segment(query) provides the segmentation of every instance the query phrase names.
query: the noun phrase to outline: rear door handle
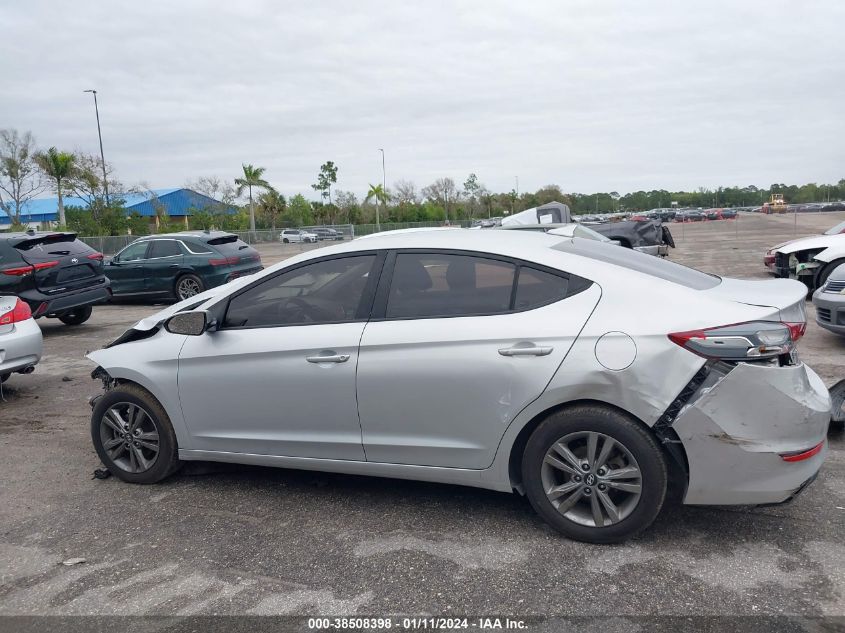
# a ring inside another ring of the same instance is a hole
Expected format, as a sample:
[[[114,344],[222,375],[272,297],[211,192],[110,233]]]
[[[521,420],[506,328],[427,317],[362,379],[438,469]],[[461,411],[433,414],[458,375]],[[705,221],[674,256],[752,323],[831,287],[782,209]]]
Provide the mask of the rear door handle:
[[[350,357],[348,354],[339,354],[337,355],[314,355],[305,357],[307,362],[314,363],[343,363],[348,361]]]
[[[511,357],[518,356],[543,356],[548,355],[553,351],[553,347],[512,347],[510,348],[503,348],[498,350],[498,353],[503,356]]]

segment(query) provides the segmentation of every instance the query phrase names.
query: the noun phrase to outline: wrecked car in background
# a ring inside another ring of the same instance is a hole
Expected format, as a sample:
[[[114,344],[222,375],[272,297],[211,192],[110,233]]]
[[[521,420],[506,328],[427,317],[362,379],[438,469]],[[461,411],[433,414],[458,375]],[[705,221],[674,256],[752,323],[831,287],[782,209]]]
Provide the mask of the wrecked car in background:
[[[100,459],[120,480],[152,484],[174,473],[185,460],[219,461],[430,481],[525,493],[538,514],[569,538],[600,543],[620,541],[648,527],[660,511],[670,479],[683,490],[686,504],[755,504],[784,502],[814,479],[825,457],[831,398],[822,382],[796,355],[795,346],[805,330],[805,287],[792,280],[745,281],[722,278],[603,242],[534,232],[442,230],[384,234],[304,253],[170,307],[138,323],[106,348],[89,354],[105,392],[92,400],[91,437]],[[660,296],[661,310],[641,297]]]
[[[629,248],[651,255],[664,257],[668,255],[668,249],[676,246],[668,226],[657,220],[627,220],[625,221],[594,224],[589,224],[590,228],[624,247]]]
[[[833,227],[821,235],[805,237],[789,241],[773,247],[764,254],[764,266],[777,277],[797,279],[801,281],[812,291],[823,285],[834,269],[845,262],[845,221]]]

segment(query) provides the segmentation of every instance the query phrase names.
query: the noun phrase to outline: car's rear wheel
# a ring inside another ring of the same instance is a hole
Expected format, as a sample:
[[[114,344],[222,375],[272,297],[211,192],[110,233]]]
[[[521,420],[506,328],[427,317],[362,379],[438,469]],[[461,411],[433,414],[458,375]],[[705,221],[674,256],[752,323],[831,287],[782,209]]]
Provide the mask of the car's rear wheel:
[[[204,291],[204,285],[202,281],[198,276],[191,274],[184,274],[177,279],[175,286],[175,294],[179,300],[184,300],[197,295]]]
[[[534,430],[524,449],[522,465],[523,486],[534,509],[559,532],[572,539],[595,543],[613,543],[632,537],[652,523],[662,507],[667,487],[667,467],[662,451],[653,436],[641,425],[620,412],[599,406],[579,405],[551,415]]]
[[[287,238],[283,238],[282,242],[287,244],[288,242],[289,244],[289,239]]]
[[[90,305],[76,308],[62,314],[58,317],[60,321],[67,325],[79,325],[87,321],[90,317],[92,313],[92,308]]]
[[[146,484],[156,483],[176,471],[182,465],[178,458],[177,440],[168,416],[159,402],[146,390],[131,384],[122,384],[105,394],[97,403],[92,413],[91,426],[92,441],[102,462],[114,475],[127,482]]]

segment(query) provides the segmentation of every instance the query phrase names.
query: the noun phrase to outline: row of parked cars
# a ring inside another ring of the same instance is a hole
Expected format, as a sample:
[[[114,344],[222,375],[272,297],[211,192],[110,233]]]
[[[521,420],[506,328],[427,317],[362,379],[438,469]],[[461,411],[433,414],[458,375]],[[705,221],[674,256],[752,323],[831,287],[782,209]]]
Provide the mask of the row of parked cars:
[[[777,277],[797,279],[803,282],[812,295],[812,300],[816,308],[816,320],[821,327],[838,334],[845,335],[845,222],[840,222],[820,235],[806,237],[793,240],[774,246],[764,254],[764,264],[766,268]]]
[[[112,257],[106,257],[69,232],[28,232],[0,234],[0,309],[0,380],[6,381],[11,373],[29,373],[41,357],[41,333],[34,319],[55,318],[70,326],[80,325],[89,319],[94,305],[118,299],[184,300],[243,276],[262,270],[261,258],[257,251],[233,234],[216,231],[191,231],[142,237],[127,246]]]
[[[343,241],[345,236],[341,232],[329,227],[316,227],[307,229],[283,229],[279,235],[279,241],[283,243],[315,243],[319,241]]]

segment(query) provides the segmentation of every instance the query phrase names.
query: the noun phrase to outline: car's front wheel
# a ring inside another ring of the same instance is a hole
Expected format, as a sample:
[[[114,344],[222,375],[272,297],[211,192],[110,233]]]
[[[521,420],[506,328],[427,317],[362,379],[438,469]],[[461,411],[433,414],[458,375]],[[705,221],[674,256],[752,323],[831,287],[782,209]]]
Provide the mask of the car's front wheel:
[[[60,321],[67,325],[79,325],[87,321],[90,317],[92,313],[92,308],[90,305],[76,308],[62,314],[58,317]]]
[[[96,404],[91,417],[91,433],[94,446],[102,462],[114,475],[127,482],[145,484],[157,483],[177,470],[181,464],[178,458],[177,440],[168,416],[161,404],[148,392],[140,387],[130,384],[122,384],[107,392]]]
[[[534,509],[557,530],[569,538],[594,543],[613,543],[632,537],[652,523],[662,507],[667,488],[667,468],[662,451],[653,436],[637,422],[612,409],[591,405],[579,405],[552,414],[534,430],[524,449],[522,465],[523,486]]]

